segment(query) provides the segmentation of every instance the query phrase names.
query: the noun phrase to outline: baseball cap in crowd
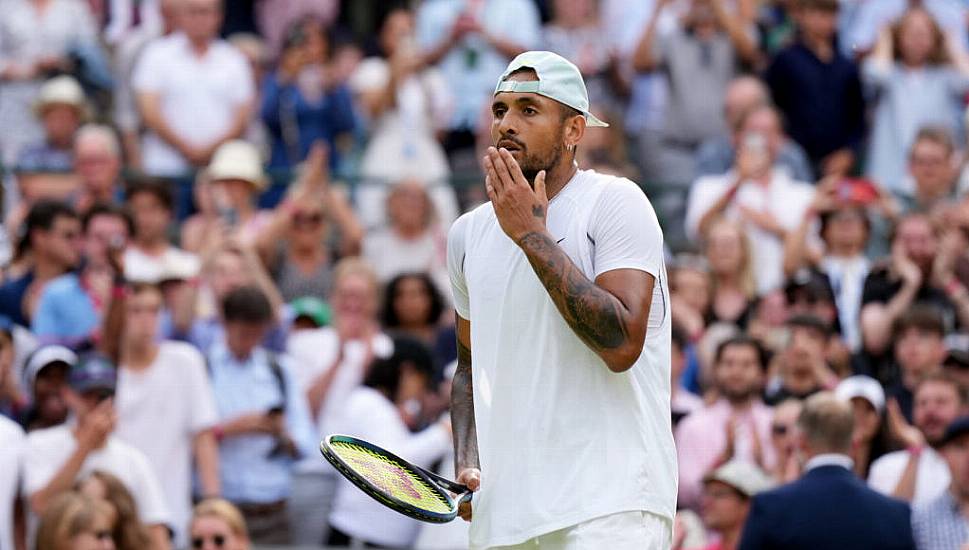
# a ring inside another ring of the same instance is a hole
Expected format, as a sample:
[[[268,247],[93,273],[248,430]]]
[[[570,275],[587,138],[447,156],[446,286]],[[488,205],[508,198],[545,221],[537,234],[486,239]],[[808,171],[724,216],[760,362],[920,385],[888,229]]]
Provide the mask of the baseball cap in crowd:
[[[756,466],[747,462],[736,460],[732,460],[712,471],[703,478],[703,482],[718,481],[730,486],[748,498],[752,497],[761,492],[771,489],[775,485],[769,476]]]
[[[170,281],[183,281],[190,280],[197,276],[201,268],[201,263],[196,255],[176,250],[169,250],[159,261],[142,254],[126,254],[124,263],[125,279],[133,283],[159,284]]]
[[[54,105],[67,105],[75,108],[83,118],[87,115],[87,104],[83,90],[78,82],[72,76],[62,75],[47,80],[42,86],[33,107],[36,115],[40,116],[47,107]]]
[[[608,127],[609,125],[591,114],[587,90],[579,69],[572,63],[559,55],[548,51],[527,51],[514,58],[500,77],[494,92],[496,96],[499,92],[537,93],[575,109],[584,115],[588,126],[597,127]],[[510,74],[518,69],[533,69],[537,76],[538,81],[506,81]]]
[[[66,365],[68,369],[72,368],[76,364],[78,359],[76,354],[68,348],[60,345],[46,345],[35,350],[27,359],[24,365],[24,370],[23,374],[25,383],[28,388],[33,388],[35,382],[40,372],[51,365],[60,364]]]
[[[262,191],[268,186],[268,180],[263,170],[262,160],[259,150],[252,144],[243,140],[231,140],[219,146],[214,153],[206,172],[211,181],[230,180],[241,180],[252,184],[256,191]]]
[[[940,444],[943,446],[959,438],[964,435],[969,434],[969,416],[960,416],[951,422],[947,428]]]
[[[105,356],[96,352],[90,352],[79,357],[77,362],[70,371],[69,378],[69,385],[76,392],[83,393],[95,390],[107,390],[114,393],[117,380],[117,371],[115,365]]]
[[[323,327],[329,325],[332,319],[332,311],[328,304],[318,298],[311,296],[304,296],[291,301],[290,306],[292,309],[294,321],[301,318],[308,318],[319,327]]]
[[[871,377],[863,375],[856,375],[844,379],[838,385],[835,390],[835,395],[840,399],[844,401],[849,401],[853,398],[862,398],[869,402],[879,414],[884,410],[885,402],[885,396],[884,391],[880,383]]]

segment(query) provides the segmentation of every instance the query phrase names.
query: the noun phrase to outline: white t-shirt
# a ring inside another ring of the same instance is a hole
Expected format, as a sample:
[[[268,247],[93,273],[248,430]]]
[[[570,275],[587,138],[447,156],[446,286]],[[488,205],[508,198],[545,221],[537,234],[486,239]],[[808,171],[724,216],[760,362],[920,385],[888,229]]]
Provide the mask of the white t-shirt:
[[[132,87],[136,93],[159,94],[161,115],[174,133],[191,145],[206,146],[223,136],[230,129],[238,108],[254,98],[254,86],[250,68],[245,58],[236,48],[221,40],[212,41],[204,56],[200,57],[194,53],[187,37],[180,32],[155,40],[147,46],[137,63],[132,76]],[[143,142],[144,168],[148,174],[163,176],[181,175],[191,168],[182,155],[153,132],[147,132]]]
[[[448,252],[449,268],[457,313],[471,322],[474,407],[482,478],[481,490],[475,495],[471,535],[471,548],[518,544],[533,537],[609,514],[640,509],[672,519],[676,503],[677,478],[670,409],[670,325],[668,283],[663,254],[663,236],[652,206],[639,188],[629,180],[580,170],[548,205],[547,230],[589,280],[614,269],[637,269],[651,274],[655,281],[644,350],[631,369],[615,374],[577,337],[558,311],[521,249],[502,232],[490,202],[461,217],[450,230]]]
[[[318,329],[297,331],[289,336],[286,347],[286,352],[292,359],[292,374],[297,385],[304,394],[319,376],[323,374],[331,367],[339,352],[339,338],[335,329],[331,327],[325,327]],[[352,391],[362,382],[366,366],[367,350],[363,341],[356,340],[345,343],[343,359],[314,422],[321,439],[334,432],[329,425],[332,419],[342,411]],[[393,352],[393,344],[391,339],[383,333],[379,333],[373,337],[372,345],[374,357],[387,357]],[[297,470],[303,472],[335,472],[325,461],[313,456],[303,460],[297,466]]]
[[[167,507],[170,511],[178,545],[182,546],[188,543],[185,532],[191,513],[193,459],[193,438],[195,434],[216,424],[218,417],[203,357],[193,346],[180,342],[166,341],[160,343],[156,359],[149,367],[139,372],[120,366],[115,404],[118,418],[115,436],[144,453],[159,480],[164,480],[163,491]]]
[[[930,503],[948,489],[951,479],[948,464],[940,454],[930,447],[926,447],[921,454],[917,468],[914,495],[911,503],[913,507]],[[901,478],[909,458],[909,452],[903,450],[889,453],[880,457],[871,464],[868,480],[868,485],[873,489],[888,496],[892,494]]]
[[[171,524],[171,517],[165,502],[159,481],[143,453],[112,435],[103,447],[92,452],[88,455],[79,472],[79,477],[83,477],[96,470],[104,471],[118,477],[130,492],[135,500],[141,520],[146,525]],[[23,467],[24,471],[23,492],[28,497],[46,486],[75,451],[76,443],[72,425],[65,424],[51,428],[33,431],[27,435],[27,445]],[[36,517],[31,515],[32,531],[36,528]]]
[[[13,550],[13,509],[18,493],[22,460],[24,455],[25,439],[23,431],[17,424],[0,415],[0,550]]]
[[[746,183],[742,185],[724,212],[725,219],[742,221],[740,205],[755,211],[770,213],[785,230],[794,230],[801,222],[805,211],[810,205],[814,191],[812,185],[792,180],[784,169],[773,169],[769,185],[765,186],[754,183]],[[783,286],[783,240],[751,222],[744,222],[744,227],[750,246],[758,293],[762,295]],[[732,170],[722,175],[700,177],[693,185],[689,194],[685,224],[687,235],[695,241],[698,237],[700,220],[721,197],[729,190],[736,178],[736,173]]]
[[[376,390],[369,387],[357,387],[350,395],[341,414],[332,421],[334,432],[360,438],[392,451],[406,460],[426,468],[445,455],[451,444],[450,434],[439,425],[435,424],[416,434],[410,432],[393,403]],[[409,548],[414,544],[421,526],[420,522],[397,513],[382,505],[361,491],[344,478],[340,477],[330,521],[333,526],[349,535],[388,547]]]

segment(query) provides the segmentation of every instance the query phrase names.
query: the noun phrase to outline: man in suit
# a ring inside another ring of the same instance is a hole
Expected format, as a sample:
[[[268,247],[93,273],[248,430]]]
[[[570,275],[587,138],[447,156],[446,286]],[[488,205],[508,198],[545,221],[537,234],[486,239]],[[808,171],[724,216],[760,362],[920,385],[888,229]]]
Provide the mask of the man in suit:
[[[801,479],[780,488],[754,496],[739,547],[740,550],[782,549],[870,550],[915,549],[910,523],[910,508],[906,503],[886,497],[870,489],[852,473],[852,462],[848,455],[852,442],[853,414],[850,405],[826,391],[809,397],[798,420],[798,443],[800,451],[806,461]]]

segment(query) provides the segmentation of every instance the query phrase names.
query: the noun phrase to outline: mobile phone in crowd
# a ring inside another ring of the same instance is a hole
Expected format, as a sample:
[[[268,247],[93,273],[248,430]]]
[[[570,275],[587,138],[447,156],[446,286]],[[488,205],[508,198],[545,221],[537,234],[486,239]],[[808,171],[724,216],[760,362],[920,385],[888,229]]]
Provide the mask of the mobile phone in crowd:
[[[844,178],[838,183],[837,191],[839,200],[846,202],[862,205],[867,205],[875,202],[879,199],[879,194],[877,189],[872,181],[860,178]]]

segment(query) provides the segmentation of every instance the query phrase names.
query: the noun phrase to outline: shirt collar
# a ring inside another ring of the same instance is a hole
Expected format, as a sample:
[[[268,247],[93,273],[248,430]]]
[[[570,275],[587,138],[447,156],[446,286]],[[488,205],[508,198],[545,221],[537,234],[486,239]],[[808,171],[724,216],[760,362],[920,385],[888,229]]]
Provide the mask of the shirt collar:
[[[846,455],[838,453],[824,453],[815,456],[807,461],[804,468],[805,472],[813,469],[825,466],[839,466],[849,470],[853,469],[854,463],[852,459]]]

